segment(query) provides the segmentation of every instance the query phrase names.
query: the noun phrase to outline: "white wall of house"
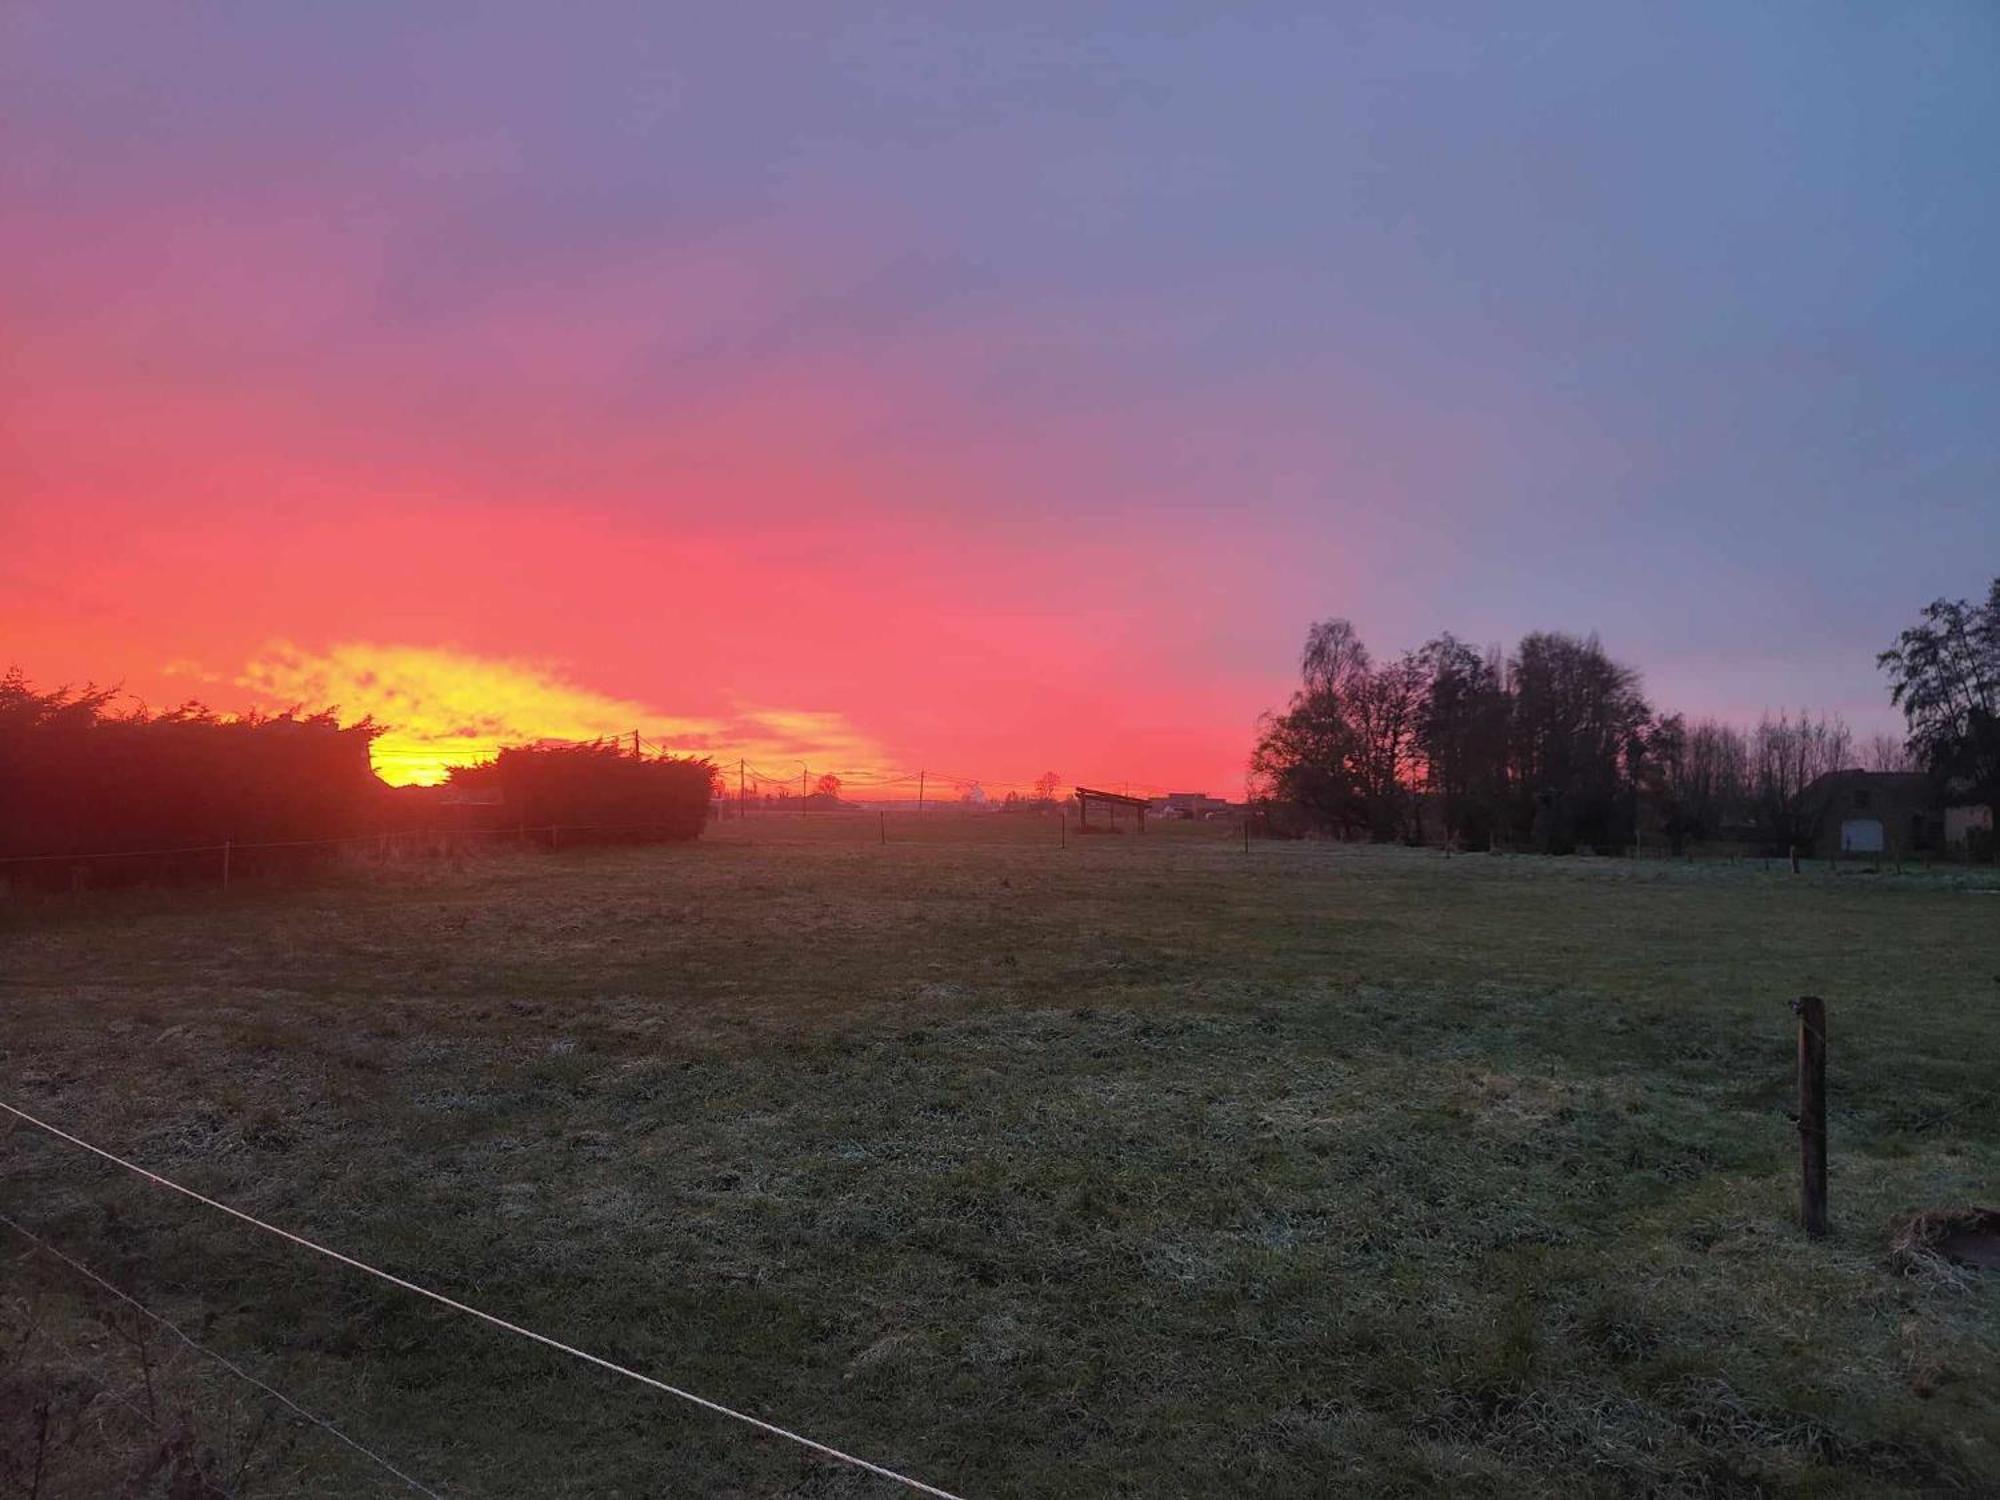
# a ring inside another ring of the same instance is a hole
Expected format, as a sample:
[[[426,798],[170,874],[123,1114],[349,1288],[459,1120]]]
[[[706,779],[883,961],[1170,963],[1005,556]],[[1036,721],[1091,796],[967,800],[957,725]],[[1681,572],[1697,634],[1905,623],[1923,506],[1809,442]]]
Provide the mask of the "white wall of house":
[[[1841,827],[1841,850],[1846,853],[1881,853],[1885,847],[1884,826],[1880,819],[1869,817],[1851,817],[1843,820]]]

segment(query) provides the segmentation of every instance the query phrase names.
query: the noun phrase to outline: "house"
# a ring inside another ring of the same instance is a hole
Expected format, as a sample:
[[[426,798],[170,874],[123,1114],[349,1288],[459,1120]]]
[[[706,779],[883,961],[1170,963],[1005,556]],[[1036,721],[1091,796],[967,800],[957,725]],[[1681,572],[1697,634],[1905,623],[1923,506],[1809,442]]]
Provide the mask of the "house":
[[[1820,858],[1861,855],[1901,856],[1940,847],[1945,838],[1945,824],[1934,781],[1922,773],[1880,772],[1852,769],[1823,774],[1808,786],[1799,799],[1812,832],[1810,852]]]
[[[1954,852],[1991,857],[1994,849],[1994,810],[1991,804],[1948,800],[1943,816],[1943,843],[1945,848]]]

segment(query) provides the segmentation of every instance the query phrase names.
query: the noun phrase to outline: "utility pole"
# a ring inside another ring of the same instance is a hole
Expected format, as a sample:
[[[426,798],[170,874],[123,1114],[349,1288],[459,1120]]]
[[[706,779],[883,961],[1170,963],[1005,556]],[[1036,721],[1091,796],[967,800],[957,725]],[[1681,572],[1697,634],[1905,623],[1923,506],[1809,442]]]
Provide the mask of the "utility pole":
[[[635,728],[632,732],[632,736],[633,752],[635,759],[641,758],[642,754],[640,732]]]
[[[739,822],[745,815],[747,808],[745,792],[745,761],[739,758]]]
[[[809,814],[806,801],[809,769],[805,763],[801,761],[801,808],[802,818]]]
[[[919,794],[917,802],[917,812],[921,815],[924,809],[924,792],[926,772],[920,769],[919,778]]]

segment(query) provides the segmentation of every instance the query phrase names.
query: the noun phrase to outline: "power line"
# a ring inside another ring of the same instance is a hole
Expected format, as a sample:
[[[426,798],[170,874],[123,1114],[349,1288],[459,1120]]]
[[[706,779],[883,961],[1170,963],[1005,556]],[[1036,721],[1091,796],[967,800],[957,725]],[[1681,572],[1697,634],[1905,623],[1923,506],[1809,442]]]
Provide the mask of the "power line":
[[[385,1458],[336,1428],[330,1421],[304,1407],[221,1354],[202,1345],[169,1320],[156,1313],[76,1259],[37,1236],[9,1216],[0,1213],[0,1222],[163,1328],[192,1349],[217,1362],[232,1373],[266,1393],[299,1416],[325,1430],[338,1441],[361,1454],[412,1489],[435,1500],[444,1500],[440,1494],[396,1467]]]
[[[147,1180],[296,1245],[446,1307],[718,1414],[748,1425],[939,1500],[965,1500],[958,1495],[629,1368],[444,1295],[264,1221],[149,1170],[48,1123],[1,1099],[0,1110]]]

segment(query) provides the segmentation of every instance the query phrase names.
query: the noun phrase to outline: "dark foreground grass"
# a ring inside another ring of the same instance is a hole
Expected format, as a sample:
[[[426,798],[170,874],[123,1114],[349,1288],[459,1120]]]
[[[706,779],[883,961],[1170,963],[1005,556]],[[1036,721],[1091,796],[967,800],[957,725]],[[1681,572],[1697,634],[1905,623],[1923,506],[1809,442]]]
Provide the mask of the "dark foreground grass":
[[[1890,1264],[1896,1221],[1916,1208],[2000,1197],[2000,900],[1969,879],[1267,847],[1250,854],[1193,830],[1054,848],[1054,829],[989,820],[893,829],[753,825],[688,849],[527,857],[365,872],[305,891],[132,897],[18,913],[0,939],[4,1095],[216,1196],[525,1323],[970,1495],[1679,1494],[1994,1494],[2000,1469],[2000,1286]],[[0,1207],[451,1494],[877,1496],[887,1487],[304,1256],[24,1129],[0,1143]],[[394,1492],[393,1483],[186,1358],[136,1347],[72,1275],[6,1245],[0,1439],[15,1473],[44,1453],[43,1495],[113,1493],[180,1428],[249,1495]],[[1794,1230],[1791,996],[1811,990],[1830,1003],[1835,1234],[1812,1244]],[[157,1426],[100,1395],[153,1380]]]

